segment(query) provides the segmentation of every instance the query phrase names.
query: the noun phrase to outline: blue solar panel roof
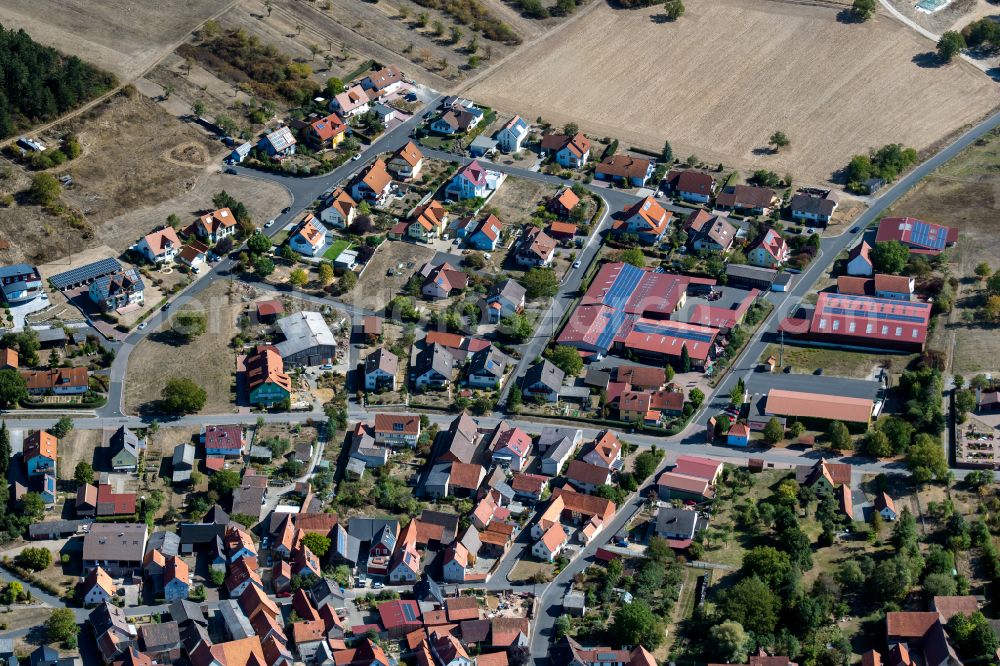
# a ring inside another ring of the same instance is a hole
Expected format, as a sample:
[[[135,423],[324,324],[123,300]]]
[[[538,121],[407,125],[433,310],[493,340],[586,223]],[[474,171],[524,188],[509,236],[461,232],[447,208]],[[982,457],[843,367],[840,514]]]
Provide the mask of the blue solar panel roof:
[[[947,238],[947,233],[939,233],[937,229],[932,227],[925,222],[917,220],[912,223],[911,242],[918,245],[939,250],[944,248]]]
[[[608,291],[604,298],[604,303],[610,307],[620,309],[624,307],[636,287],[642,279],[644,271],[634,266],[627,264],[623,266],[621,271]]]
[[[106,258],[93,263],[78,267],[56,275],[50,279],[55,288],[61,290],[72,285],[92,280],[121,270],[121,265],[115,258]]]
[[[714,331],[712,334],[664,325],[648,322],[638,322],[634,327],[633,331],[646,334],[665,335],[694,341],[705,342],[710,342],[714,336]]]
[[[599,349],[606,350],[610,348],[611,343],[627,316],[625,312],[621,310],[616,310],[607,316],[607,323],[596,341],[596,345]]]

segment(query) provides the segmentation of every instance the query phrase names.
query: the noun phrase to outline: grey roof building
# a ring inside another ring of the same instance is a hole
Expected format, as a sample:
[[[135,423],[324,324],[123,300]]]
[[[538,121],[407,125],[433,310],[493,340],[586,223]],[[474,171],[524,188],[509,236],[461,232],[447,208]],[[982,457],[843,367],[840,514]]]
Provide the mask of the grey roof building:
[[[377,537],[384,527],[389,526],[391,532],[398,534],[399,525],[397,520],[389,518],[377,518],[355,517],[350,519],[348,527],[348,533],[360,542],[371,542]]]
[[[432,468],[428,476],[424,485],[424,491],[427,496],[434,498],[443,498],[447,496],[449,487],[451,463],[437,463]]]
[[[546,451],[541,461],[542,473],[552,476],[558,475],[561,471],[562,467],[573,454],[577,447],[577,442],[568,437],[564,437]]]
[[[278,320],[276,324],[285,340],[275,345],[286,365],[299,366],[310,366],[331,363],[336,354],[336,341],[332,332],[319,312],[308,311],[295,313]]]
[[[569,438],[576,444],[581,444],[583,437],[583,433],[581,429],[567,427],[549,426],[542,427],[542,429],[537,442],[539,450],[543,452],[547,451],[550,447],[559,443],[565,438]]]
[[[218,607],[220,622],[221,626],[229,636],[231,640],[239,640],[256,635],[254,630],[248,619],[239,605],[237,600],[231,599],[220,601]]]
[[[468,370],[468,385],[476,387],[495,388],[500,386],[508,361],[507,357],[492,344],[474,353],[470,360]]]
[[[147,525],[143,523],[136,524],[122,523],[95,523],[84,537],[83,544],[83,569],[88,572],[98,566],[102,567],[113,577],[121,577],[141,570],[148,532]]]
[[[453,370],[455,364],[454,357],[448,349],[442,345],[434,343],[421,350],[417,353],[413,363],[412,374],[414,381],[418,387],[435,386],[439,387],[447,384],[452,380]]]
[[[169,604],[169,611],[172,618],[177,622],[182,625],[188,622],[196,623],[207,627],[207,619],[200,604],[184,599],[180,599],[174,601]]]
[[[540,363],[536,363],[527,370],[522,380],[522,389],[525,394],[542,396],[553,402],[558,400],[560,390],[565,378],[565,372],[548,360],[543,359]]]
[[[656,534],[662,538],[674,540],[685,540],[694,537],[698,521],[698,512],[691,510],[686,510],[669,507],[661,507],[658,512],[656,524]]]
[[[331,545],[330,556],[332,561],[337,562],[341,562],[352,566],[356,564],[358,560],[360,551],[360,542],[358,538],[351,535],[343,525],[338,523],[335,527],[333,536],[331,540]]]
[[[340,586],[336,583],[326,578],[322,578],[310,587],[310,592],[314,605],[318,608],[323,606],[328,603],[335,609],[343,609],[346,604],[346,596]]]
[[[458,530],[460,517],[456,514],[428,509],[424,509],[419,518],[421,522],[428,523],[441,526],[444,530],[440,543],[449,543],[454,540]]]
[[[158,550],[165,556],[177,556],[180,552],[181,539],[179,535],[173,532],[163,531],[156,531],[151,534],[148,539],[146,549],[146,553],[154,550]]]
[[[140,453],[145,447],[145,443],[130,429],[122,425],[112,436],[109,442],[111,457],[111,465],[114,470],[119,472],[136,470]]]
[[[233,490],[232,515],[242,515],[249,516],[259,522],[266,495],[266,489],[257,487],[240,487]]]
[[[478,424],[466,413],[464,412],[453,420],[445,436],[443,451],[438,460],[442,462],[460,462],[471,464],[476,456],[478,449]]]
[[[195,447],[189,443],[183,443],[177,445],[174,450],[172,458],[172,483],[176,484],[187,483],[191,481],[191,473],[194,469],[195,453]]]

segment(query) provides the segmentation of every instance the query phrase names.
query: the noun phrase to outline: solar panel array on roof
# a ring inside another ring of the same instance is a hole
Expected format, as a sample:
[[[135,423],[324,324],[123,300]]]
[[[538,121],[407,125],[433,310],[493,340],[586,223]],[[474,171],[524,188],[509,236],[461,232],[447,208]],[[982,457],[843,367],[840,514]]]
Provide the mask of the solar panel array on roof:
[[[418,620],[415,611],[415,606],[413,606],[405,603],[402,607],[402,611],[405,618],[408,622],[412,622]]]
[[[51,284],[60,291],[74,285],[92,281],[100,277],[114,273],[121,270],[121,265],[115,258],[107,258],[60,273],[50,278]]]
[[[629,264],[624,264],[619,274],[605,296],[604,303],[610,307],[622,310],[631,296],[633,291],[643,278],[645,271]]]
[[[947,233],[938,233],[939,229],[936,227],[932,227],[925,222],[917,220],[913,222],[911,234],[911,242],[918,245],[938,250],[944,249],[947,237]]]
[[[621,310],[613,310],[610,315],[601,314],[599,316],[607,318],[607,322],[600,334],[595,344],[598,349],[606,350],[610,348],[611,343],[617,334],[623,323],[626,317],[626,313]]]
[[[905,314],[906,311],[916,312],[921,311],[929,312],[931,307],[929,303],[911,302],[900,303],[896,301],[862,296],[846,295],[827,296],[824,300],[825,306],[822,310],[824,314],[842,315],[874,318],[881,320],[920,323],[924,323],[929,315],[913,315]],[[855,303],[855,307],[850,306]]]
[[[711,333],[706,333],[673,326],[645,321],[636,322],[633,331],[644,334],[665,335],[700,342],[709,342],[714,338],[715,330]]]

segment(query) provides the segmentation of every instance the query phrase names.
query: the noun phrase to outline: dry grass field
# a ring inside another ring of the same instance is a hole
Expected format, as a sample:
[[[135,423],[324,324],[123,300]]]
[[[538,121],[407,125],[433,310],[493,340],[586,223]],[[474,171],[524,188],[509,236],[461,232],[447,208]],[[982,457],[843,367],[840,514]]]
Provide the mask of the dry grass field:
[[[136,413],[147,405],[160,399],[161,392],[168,379],[175,376],[191,378],[209,394],[202,413],[225,413],[234,411],[232,388],[235,384],[235,354],[229,344],[237,329],[237,318],[244,308],[239,297],[230,294],[230,280],[218,280],[198,296],[196,305],[187,305],[182,309],[204,311],[208,317],[207,331],[190,343],[185,343],[172,334],[170,322],[142,340],[132,353],[126,377],[125,408],[128,413]]]
[[[376,252],[365,268],[355,288],[346,296],[346,300],[359,307],[376,311],[380,311],[393,298],[400,293],[407,282],[421,266],[432,258],[435,253],[433,249],[422,245],[400,241],[386,241]],[[386,275],[390,267],[394,272],[393,276]],[[399,264],[404,264],[403,270],[398,269]],[[413,268],[406,268],[412,262]]]
[[[761,0],[691,0],[683,19],[673,24],[660,22],[661,7],[627,12],[602,6],[522,51],[464,92],[480,102],[533,119],[540,116],[558,126],[573,120],[588,132],[620,138],[623,147],[634,145],[659,150],[668,138],[677,157],[695,154],[706,162],[791,172],[798,182],[824,182],[846,164],[852,154],[890,142],[900,142],[922,150],[1000,105],[1000,93],[985,75],[964,62],[932,69],[918,64],[934,45],[891,18],[880,16],[865,24],[838,23],[836,10]],[[778,155],[762,154],[771,132],[784,130],[792,144]]]
[[[37,41],[81,58],[116,74],[124,81],[136,77],[169,52],[202,22],[226,8],[232,0],[116,0],[0,0],[0,15],[5,28],[23,28]]]
[[[1000,371],[1000,338],[995,327],[987,327],[963,322],[963,311],[973,311],[982,305],[983,293],[980,284],[971,278],[976,265],[984,261],[990,263],[994,270],[1000,269],[1000,225],[997,221],[1000,205],[1000,133],[994,131],[924,179],[905,195],[891,210],[891,215],[911,215],[925,220],[956,227],[960,230],[959,242],[949,253],[951,273],[961,281],[955,310],[947,321],[942,321],[932,335],[930,347],[951,353],[951,371],[970,376],[975,373]]]

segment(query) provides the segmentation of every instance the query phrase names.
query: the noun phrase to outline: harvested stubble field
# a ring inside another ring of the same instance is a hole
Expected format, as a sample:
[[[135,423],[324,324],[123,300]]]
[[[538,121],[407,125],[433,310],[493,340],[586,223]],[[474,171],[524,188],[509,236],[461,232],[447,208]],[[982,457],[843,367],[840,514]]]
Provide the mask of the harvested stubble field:
[[[660,21],[661,7],[628,11],[602,6],[522,51],[464,92],[479,102],[533,119],[539,116],[556,125],[576,121],[585,131],[619,138],[624,146],[635,145],[658,150],[668,138],[677,157],[695,153],[706,162],[791,172],[798,182],[825,182],[856,153],[894,141],[922,150],[983,116],[1000,103],[1000,92],[984,74],[962,61],[934,69],[917,65],[934,45],[891,18],[880,16],[865,24],[839,23],[836,10],[758,0],[691,0],[682,19],[673,24]],[[774,156],[766,151],[767,138],[778,129],[790,137],[791,145]]]
[[[92,0],[1,0],[0,13],[6,28],[23,28],[37,41],[76,56],[116,74],[124,81],[135,78],[169,52],[202,22],[226,8],[232,0],[103,0],[96,2]]]

